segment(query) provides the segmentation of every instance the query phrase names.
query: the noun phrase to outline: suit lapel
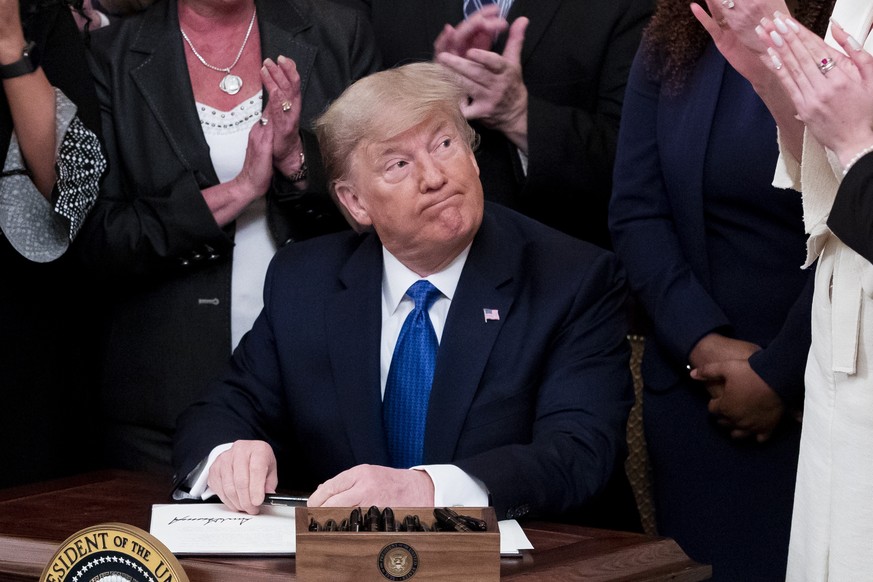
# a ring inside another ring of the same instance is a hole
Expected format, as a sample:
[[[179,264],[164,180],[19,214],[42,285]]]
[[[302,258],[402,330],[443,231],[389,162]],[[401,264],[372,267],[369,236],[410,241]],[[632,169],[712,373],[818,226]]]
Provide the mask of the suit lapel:
[[[202,132],[196,111],[194,97],[186,64],[179,27],[176,0],[170,0],[154,7],[146,13],[136,41],[129,50],[145,55],[142,64],[131,70],[130,76],[165,134],[169,143],[185,168],[197,173],[210,184],[217,184],[218,180],[209,155],[209,149]]]
[[[505,235],[488,212],[472,246],[451,305],[442,337],[429,403],[424,450],[424,463],[443,463],[451,461],[462,429],[496,338],[510,312],[514,297],[515,287],[513,280],[517,275],[517,267],[513,259],[522,256],[518,242]],[[500,320],[486,322],[483,312],[485,308],[498,310]]]
[[[376,235],[369,235],[348,260],[340,275],[340,280],[344,288],[328,299],[326,319],[331,365],[339,408],[338,412],[346,429],[356,462],[386,465],[390,465],[382,421],[382,405],[380,379],[381,298],[382,260],[381,245]]]

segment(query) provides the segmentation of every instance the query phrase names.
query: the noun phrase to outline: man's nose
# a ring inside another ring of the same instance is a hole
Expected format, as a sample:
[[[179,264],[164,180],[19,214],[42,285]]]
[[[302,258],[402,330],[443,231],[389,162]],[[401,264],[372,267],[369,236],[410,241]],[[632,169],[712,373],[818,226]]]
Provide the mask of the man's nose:
[[[418,165],[419,171],[419,184],[420,192],[424,193],[430,191],[439,189],[446,183],[447,177],[441,165],[429,156],[424,156]]]

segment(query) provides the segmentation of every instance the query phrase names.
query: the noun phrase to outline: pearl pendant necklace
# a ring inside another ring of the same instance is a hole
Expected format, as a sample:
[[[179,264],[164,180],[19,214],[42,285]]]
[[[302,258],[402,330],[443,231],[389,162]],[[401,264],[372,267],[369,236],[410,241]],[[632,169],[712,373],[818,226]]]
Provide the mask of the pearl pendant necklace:
[[[233,63],[227,67],[219,67],[209,64],[200,54],[196,49],[184,30],[180,27],[181,34],[195,56],[203,65],[210,69],[220,72],[224,72],[225,75],[219,84],[219,88],[224,92],[230,95],[235,95],[241,90],[243,83],[242,79],[238,76],[231,73],[232,69],[239,61],[250,36],[256,16],[256,10],[253,11],[250,22],[243,42]]]

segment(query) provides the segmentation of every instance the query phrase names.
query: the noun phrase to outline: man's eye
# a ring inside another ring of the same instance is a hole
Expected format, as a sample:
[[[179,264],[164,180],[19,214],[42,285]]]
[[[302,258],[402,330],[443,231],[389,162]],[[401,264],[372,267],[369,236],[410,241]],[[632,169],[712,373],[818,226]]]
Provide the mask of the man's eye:
[[[451,138],[445,138],[440,144],[441,147],[446,148],[450,147],[452,145],[452,141]]]

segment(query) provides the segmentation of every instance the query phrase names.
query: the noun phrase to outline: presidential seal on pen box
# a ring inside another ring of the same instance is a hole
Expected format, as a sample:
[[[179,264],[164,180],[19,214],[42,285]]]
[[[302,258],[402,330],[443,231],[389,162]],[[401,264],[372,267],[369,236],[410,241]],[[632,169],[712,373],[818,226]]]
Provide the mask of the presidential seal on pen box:
[[[307,581],[338,580],[383,582],[407,581],[419,582],[454,579],[498,580],[500,573],[500,537],[494,508],[383,508],[296,508],[296,571],[298,579]]]

